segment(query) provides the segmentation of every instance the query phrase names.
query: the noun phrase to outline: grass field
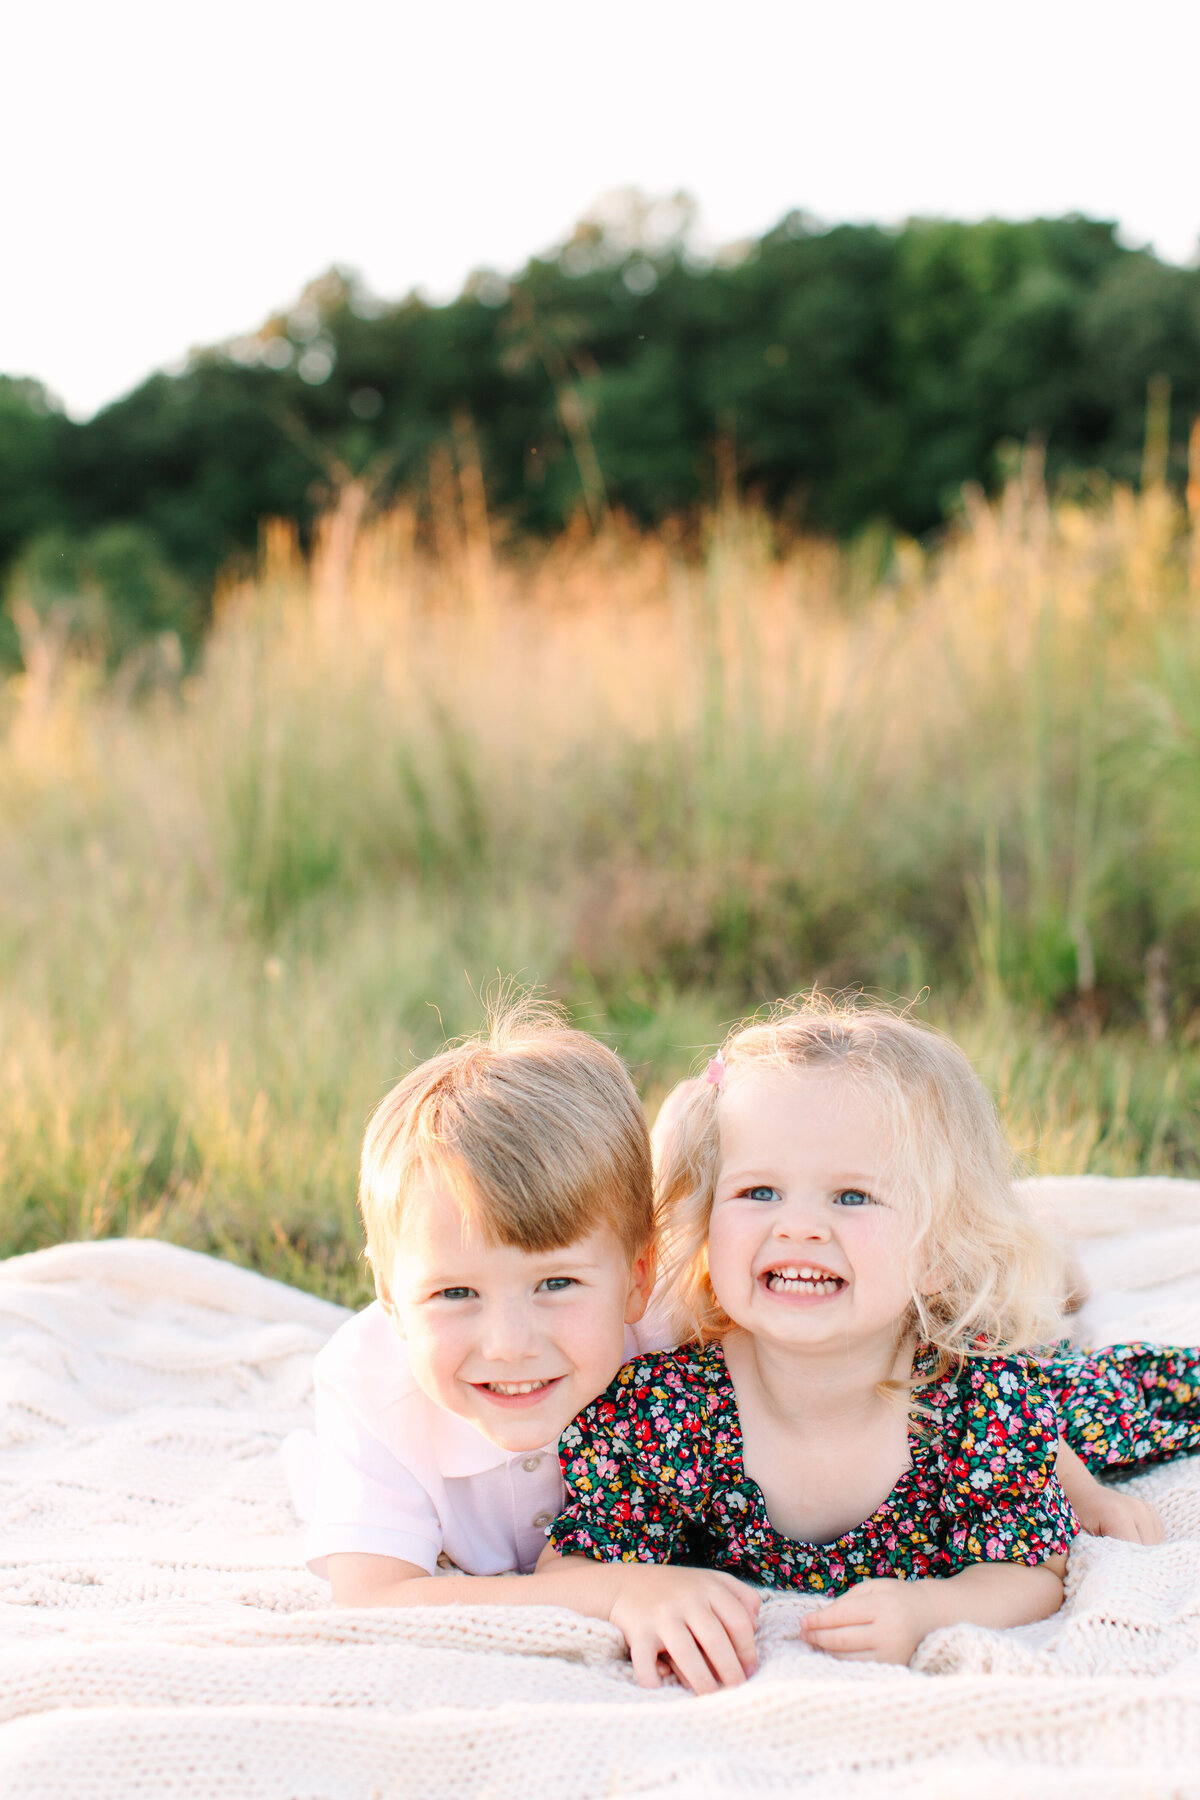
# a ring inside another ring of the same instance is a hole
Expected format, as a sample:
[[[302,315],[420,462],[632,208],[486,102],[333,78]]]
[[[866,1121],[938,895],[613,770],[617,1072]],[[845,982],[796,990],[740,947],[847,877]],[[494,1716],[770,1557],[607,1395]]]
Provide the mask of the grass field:
[[[365,1296],[353,1197],[358,1138],[374,1101],[411,1061],[479,1022],[481,993],[501,974],[544,984],[628,1057],[651,1104],[740,1011],[814,982],[908,998],[929,987],[922,1014],[957,1032],[995,1092],[1032,1168],[1200,1174],[1200,557],[1185,514],[1165,492],[1097,491],[1087,503],[1050,505],[1031,469],[992,507],[975,498],[938,551],[871,538],[844,552],[819,542],[780,543],[754,510],[729,506],[708,521],[701,541],[615,529],[533,551],[497,548],[469,479],[443,494],[432,543],[405,509],[363,525],[351,490],[306,560],[285,527],[266,530],[257,575],[224,586],[203,663],[180,682],[168,644],[106,680],[50,618],[24,631],[27,668],[0,699],[0,1255],[108,1232],[159,1233],[352,1302]]]

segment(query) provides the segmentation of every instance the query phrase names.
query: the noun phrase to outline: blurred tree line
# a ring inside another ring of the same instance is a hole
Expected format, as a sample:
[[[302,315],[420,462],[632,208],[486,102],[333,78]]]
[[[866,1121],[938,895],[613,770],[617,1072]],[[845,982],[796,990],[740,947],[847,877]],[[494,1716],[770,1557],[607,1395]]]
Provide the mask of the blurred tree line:
[[[582,509],[595,521],[614,508],[648,524],[713,500],[721,461],[786,522],[847,537],[881,522],[916,535],[938,526],[967,480],[995,486],[1020,442],[1042,439],[1051,477],[1065,481],[1092,470],[1135,481],[1142,463],[1148,381],[1169,395],[1168,474],[1181,475],[1189,424],[1200,408],[1200,273],[1121,246],[1112,224],[1082,219],[823,227],[796,211],[760,239],[707,262],[690,251],[691,206],[684,196],[654,203],[626,193],[581,221],[569,243],[508,279],[480,272],[451,304],[375,301],[352,276],[333,270],[253,335],[193,355],[181,374],[158,374],[84,424],[67,420],[35,381],[0,377],[0,575],[9,593],[4,651],[15,654],[18,612],[70,604],[114,659],[144,635],[173,629],[188,644],[201,633],[215,571],[252,547],[263,515],[291,516],[305,528],[343,480],[363,475],[379,500],[424,486],[439,447],[467,442],[481,462],[490,505],[517,533],[555,533]]]

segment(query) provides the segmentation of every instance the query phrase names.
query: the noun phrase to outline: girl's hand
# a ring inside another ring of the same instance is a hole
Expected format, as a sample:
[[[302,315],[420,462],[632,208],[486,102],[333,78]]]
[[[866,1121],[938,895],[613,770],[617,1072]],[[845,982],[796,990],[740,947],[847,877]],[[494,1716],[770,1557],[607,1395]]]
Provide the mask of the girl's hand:
[[[822,1609],[806,1615],[801,1623],[801,1636],[811,1647],[845,1660],[863,1660],[907,1664],[920,1643],[937,1622],[931,1615],[927,1582],[882,1578],[866,1579]]]
[[[761,1599],[753,1589],[724,1572],[669,1565],[627,1564],[609,1566],[617,1581],[617,1593],[607,1616],[625,1634],[636,1679],[644,1687],[659,1687],[665,1668],[673,1668],[680,1680],[696,1694],[712,1693],[720,1686],[740,1685],[757,1667],[754,1627]]]
[[[1091,1535],[1116,1538],[1147,1544],[1163,1542],[1166,1527],[1158,1511],[1147,1502],[1115,1491],[1097,1480],[1077,1455],[1060,1439],[1057,1455],[1058,1478],[1083,1530]]]
[[[1166,1535],[1164,1521],[1156,1509],[1147,1502],[1130,1495],[1117,1492],[1097,1482],[1096,1492],[1083,1507],[1073,1500],[1072,1504],[1083,1530],[1094,1536],[1116,1538],[1144,1544],[1161,1543]]]
[[[815,1648],[846,1659],[907,1663],[924,1637],[936,1629],[960,1623],[974,1623],[995,1629],[1031,1623],[1051,1616],[1061,1605],[1066,1557],[1058,1553],[1037,1566],[1003,1562],[969,1564],[953,1576],[902,1581],[895,1578],[866,1579],[820,1611],[806,1616],[801,1627],[803,1638]]]

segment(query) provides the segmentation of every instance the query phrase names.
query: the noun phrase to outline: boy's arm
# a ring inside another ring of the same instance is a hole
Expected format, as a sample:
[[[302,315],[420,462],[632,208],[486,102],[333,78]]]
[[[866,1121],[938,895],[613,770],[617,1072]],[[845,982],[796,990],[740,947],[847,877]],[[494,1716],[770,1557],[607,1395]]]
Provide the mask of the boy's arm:
[[[499,1604],[510,1606],[561,1605],[588,1616],[607,1619],[616,1583],[610,1578],[615,1572],[603,1564],[587,1565],[584,1558],[561,1558],[548,1551],[533,1574],[488,1576],[460,1574],[430,1575],[419,1565],[375,1554],[342,1552],[328,1555],[326,1562],[334,1605],[352,1607],[389,1607]]]
[[[1149,1503],[1129,1495],[1116,1492],[1097,1480],[1078,1456],[1059,1438],[1056,1468],[1059,1481],[1083,1530],[1091,1535],[1119,1538],[1151,1545],[1163,1541],[1165,1528],[1161,1515]]]
[[[578,1555],[561,1556],[548,1546],[533,1574],[496,1576],[428,1575],[421,1566],[391,1558],[357,1553],[329,1554],[327,1564],[334,1602],[345,1607],[457,1605],[559,1606],[616,1624],[626,1638],[636,1678],[643,1687],[661,1684],[661,1660],[665,1660],[694,1692],[704,1693],[743,1681],[755,1669],[754,1626],[760,1598],[754,1590],[723,1572],[668,1565],[607,1563]]]

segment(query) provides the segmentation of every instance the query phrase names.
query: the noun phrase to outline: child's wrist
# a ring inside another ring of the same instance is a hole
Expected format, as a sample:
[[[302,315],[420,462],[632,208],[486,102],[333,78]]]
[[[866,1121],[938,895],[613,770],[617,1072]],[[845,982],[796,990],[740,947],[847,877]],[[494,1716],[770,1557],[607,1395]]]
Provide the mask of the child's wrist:
[[[913,1582],[914,1622],[919,1634],[918,1643],[935,1630],[957,1622],[962,1616],[962,1599],[954,1590],[953,1579],[928,1577]]]

